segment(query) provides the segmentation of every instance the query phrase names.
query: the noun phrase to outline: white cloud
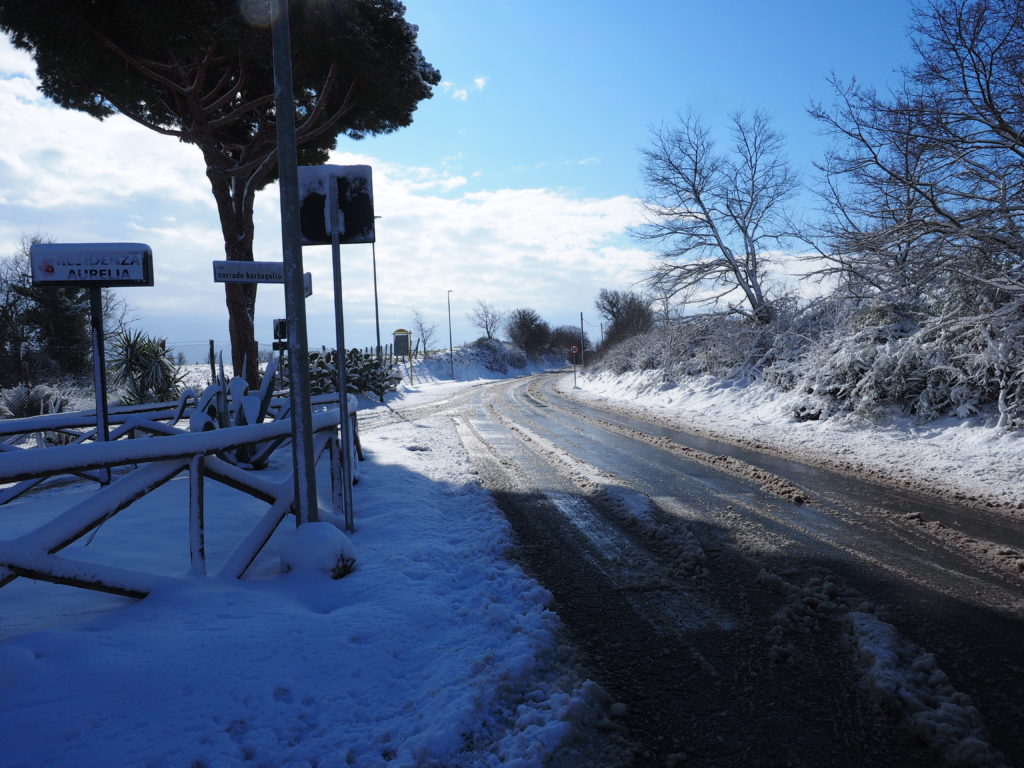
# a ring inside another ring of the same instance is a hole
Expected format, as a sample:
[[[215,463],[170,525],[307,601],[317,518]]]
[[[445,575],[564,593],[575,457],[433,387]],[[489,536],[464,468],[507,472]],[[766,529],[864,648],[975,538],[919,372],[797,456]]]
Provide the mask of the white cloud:
[[[453,332],[457,343],[479,335],[464,317],[478,298],[504,308],[533,307],[553,325],[578,323],[580,310],[594,318],[593,300],[600,287],[627,287],[638,279],[649,258],[624,236],[626,227],[639,221],[639,204],[629,197],[589,198],[550,189],[487,189],[443,168],[398,166],[369,155],[333,153],[332,164],[368,163],[374,169],[375,210],[380,217],[377,244],[342,247],[347,343],[360,346],[372,344],[374,324],[372,254],[376,253],[382,335],[387,340],[392,329],[408,325],[414,309],[439,326],[447,324],[447,291],[451,288]],[[38,95],[33,75],[0,80],[0,200],[0,254],[14,252],[23,233],[43,232],[62,242],[140,241],[153,247],[155,288],[126,289],[121,293],[135,307],[141,328],[174,341],[228,338],[223,286],[213,283],[211,261],[225,257],[218,219],[199,150],[148,130],[119,115],[101,122],[80,113],[59,109]],[[310,345],[333,344],[331,249],[319,247],[303,250],[304,269],[313,273],[314,294],[307,302]],[[254,258],[281,259],[279,203],[276,184],[256,195]],[[283,316],[283,292],[279,286],[260,287],[256,319],[258,337],[269,342],[272,318]],[[0,44],[0,71],[31,69],[28,58]]]
[[[459,100],[464,102],[468,100],[468,92],[465,88],[460,88],[452,91],[452,99]]]
[[[485,87],[487,83],[487,78],[482,76],[474,79],[473,83],[476,89],[482,91]]]

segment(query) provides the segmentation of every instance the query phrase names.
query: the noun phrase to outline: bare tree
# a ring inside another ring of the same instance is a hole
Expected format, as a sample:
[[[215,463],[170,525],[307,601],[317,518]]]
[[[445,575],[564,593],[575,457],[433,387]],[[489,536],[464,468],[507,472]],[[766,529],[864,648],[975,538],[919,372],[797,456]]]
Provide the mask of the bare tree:
[[[976,288],[999,286],[1013,292],[1024,292],[1024,120],[1020,74],[1024,61],[1024,8],[1015,0],[938,0],[923,5],[915,14],[913,43],[920,59],[896,94],[886,97],[854,83],[834,81],[835,105],[831,110],[815,103],[810,112],[841,142],[823,164],[827,182],[825,194],[831,213],[823,255],[854,295],[918,296],[930,286],[933,294],[945,280],[977,279]]]
[[[608,323],[604,341],[605,345],[611,345],[630,337],[635,336],[650,330],[654,323],[654,319],[650,300],[636,292],[602,289],[594,306]]]
[[[506,322],[506,331],[511,342],[522,350],[531,358],[536,358],[543,354],[549,342],[550,332],[550,325],[541,318],[537,312],[531,308],[520,308],[511,311],[508,315]]]
[[[473,325],[481,330],[487,339],[493,339],[503,323],[505,316],[504,312],[481,300],[477,300],[476,304],[471,312],[467,314],[467,317]]]
[[[429,357],[429,350],[436,331],[436,324],[427,322],[423,317],[419,310],[415,310],[413,314],[413,330],[422,343],[424,352],[424,357]]]
[[[633,233],[642,242],[658,245],[660,262],[649,275],[649,283],[657,292],[670,295],[696,287],[713,291],[701,300],[710,305],[738,293],[743,301],[729,303],[729,309],[763,323],[771,319],[770,303],[765,290],[766,250],[779,244],[789,233],[784,203],[794,195],[798,180],[783,154],[783,136],[772,128],[767,114],[759,110],[748,117],[738,112],[731,116],[733,143],[729,154],[718,153],[707,125],[693,112],[680,116],[678,126],[655,129],[651,146],[642,150],[644,160],[642,170],[647,189],[644,206],[648,222]]]

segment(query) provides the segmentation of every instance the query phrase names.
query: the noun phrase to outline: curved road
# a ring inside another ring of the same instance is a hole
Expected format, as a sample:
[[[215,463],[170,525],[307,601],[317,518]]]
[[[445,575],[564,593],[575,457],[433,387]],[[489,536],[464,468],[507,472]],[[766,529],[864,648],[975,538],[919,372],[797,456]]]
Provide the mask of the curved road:
[[[600,683],[616,703],[583,757],[565,764],[659,766],[849,766],[1024,765],[1024,653],[1024,527],[1019,522],[702,438],[573,399],[557,387],[562,374],[527,377],[476,387],[444,401],[360,419],[365,430],[380,418],[408,419],[450,411],[480,476],[515,529],[518,559],[553,593],[557,610],[577,647],[585,674]]]

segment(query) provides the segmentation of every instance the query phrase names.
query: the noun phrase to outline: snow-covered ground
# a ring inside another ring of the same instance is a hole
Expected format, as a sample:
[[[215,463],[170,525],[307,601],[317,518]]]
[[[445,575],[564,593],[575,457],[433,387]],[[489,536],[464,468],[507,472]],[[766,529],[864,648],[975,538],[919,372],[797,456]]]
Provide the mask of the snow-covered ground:
[[[615,374],[604,372],[579,378],[579,389],[573,390],[571,380],[562,387],[580,398],[606,398],[621,407],[640,409],[650,417],[711,436],[819,464],[967,502],[994,507],[1012,514],[1024,510],[1024,433],[1000,431],[991,426],[992,419],[946,419],[920,426],[907,419],[873,423],[854,418],[835,417],[821,421],[797,421],[792,415],[796,396],[779,393],[761,384],[742,385],[709,379],[667,384],[659,372]]]
[[[71,556],[157,572],[167,577],[146,600],[137,601],[22,579],[0,589],[0,763],[4,766],[285,766],[536,766],[559,749],[572,750],[579,723],[606,716],[611,702],[597,686],[575,673],[547,592],[508,559],[509,527],[482,488],[449,421],[437,417],[412,423],[398,419],[363,434],[366,456],[355,491],[357,568],[339,581],[309,570],[281,573],[281,558],[295,531],[284,525],[242,582],[188,576],[187,478],[181,476],[138,502],[66,552]],[[603,397],[718,436],[941,487],[962,485],[967,494],[1009,505],[1024,505],[1021,438],[962,421],[923,428],[895,424],[881,428],[847,422],[796,422],[789,417],[784,399],[758,387],[726,387],[708,382],[668,389],[641,375],[580,377],[578,390],[568,374],[560,385],[580,398]],[[475,360],[456,361],[457,381],[448,380],[449,362],[445,358],[418,366],[389,402],[391,407],[441,400],[496,374]],[[208,554],[212,565],[227,553],[263,505],[215,482],[207,483]],[[0,539],[15,537],[89,493],[85,486],[67,484],[0,507]],[[281,474],[290,461],[281,453],[267,472]],[[385,407],[363,400],[367,410]]]
[[[102,526],[91,543],[80,541],[65,550],[66,555],[167,574],[152,595],[139,602],[20,578],[0,590],[0,758],[2,766],[275,766],[538,766],[561,746],[569,749],[578,723],[609,705],[599,687],[575,675],[560,641],[558,619],[547,607],[550,595],[506,558],[510,529],[488,495],[479,486],[452,425],[441,418],[413,423],[401,422],[363,434],[366,456],[354,494],[357,531],[351,536],[358,558],[355,570],[339,581],[312,570],[281,573],[281,557],[295,530],[283,525],[242,582],[184,576],[188,569],[187,477],[178,477]],[[207,549],[212,571],[262,510],[261,504],[215,482],[206,483]],[[84,486],[65,486],[18,500],[0,509],[0,538],[10,538],[60,512],[89,491]],[[479,381],[468,366],[458,372],[463,381],[405,385],[397,398],[412,403],[442,399]],[[267,472],[283,473],[290,459],[281,453]],[[321,466],[318,483],[324,491],[329,481]]]

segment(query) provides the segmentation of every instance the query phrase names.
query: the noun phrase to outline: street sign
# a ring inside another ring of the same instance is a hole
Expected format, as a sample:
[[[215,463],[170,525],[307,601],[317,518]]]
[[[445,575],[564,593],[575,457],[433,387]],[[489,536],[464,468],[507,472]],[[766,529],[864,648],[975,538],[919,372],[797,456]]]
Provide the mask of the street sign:
[[[299,166],[300,228],[303,245],[331,244],[331,212],[329,202],[332,196],[329,186],[333,185],[339,225],[339,244],[375,243],[374,217],[371,166],[363,165],[321,165],[317,166]]]
[[[152,252],[148,245],[138,243],[36,243],[29,248],[33,285],[92,287],[153,286]]]
[[[283,262],[221,260],[212,262],[214,282],[230,282],[284,284],[284,266]],[[312,293],[311,273],[307,272],[303,274],[305,296],[308,298]]]
[[[574,344],[570,345],[568,350],[570,354],[575,355],[579,353],[579,346]]]
[[[37,243],[30,246],[30,261],[33,285],[48,287],[80,287],[89,288],[92,349],[97,426],[96,439],[106,442],[109,438],[109,427],[105,362],[102,291],[104,287],[153,286],[152,252],[149,246],[141,243]],[[111,481],[110,468],[105,468],[103,485]]]

